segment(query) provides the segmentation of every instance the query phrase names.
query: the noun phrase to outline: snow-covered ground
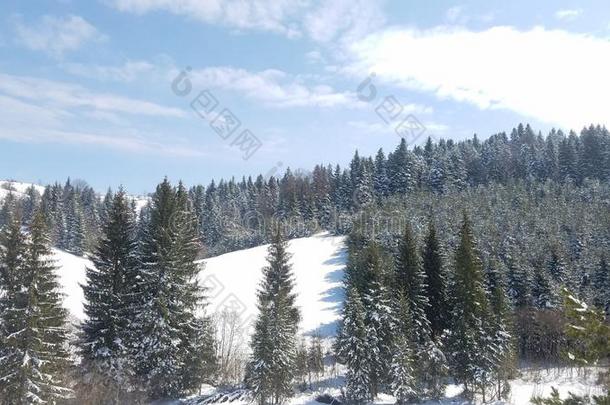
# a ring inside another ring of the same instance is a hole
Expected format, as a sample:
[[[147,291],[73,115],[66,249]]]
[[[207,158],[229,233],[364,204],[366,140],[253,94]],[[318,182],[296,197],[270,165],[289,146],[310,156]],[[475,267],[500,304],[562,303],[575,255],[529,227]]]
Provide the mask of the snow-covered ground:
[[[342,280],[346,257],[344,238],[323,233],[310,237],[291,240],[289,246],[298,297],[297,301],[302,313],[301,329],[306,335],[317,331],[324,336],[334,336],[343,298],[342,291]],[[266,263],[267,245],[250,249],[242,250],[203,260],[200,280],[208,289],[207,294],[210,300],[207,312],[212,313],[227,308],[238,311],[245,322],[252,321],[256,315],[256,293],[262,274],[261,270]],[[596,382],[596,369],[585,373],[566,368],[546,370],[523,369],[521,377],[511,382],[511,392],[509,400],[495,404],[528,404],[532,396],[548,396],[553,386],[558,389],[562,397],[566,397],[568,392],[580,395],[602,394],[602,390]],[[54,249],[60,280],[65,296],[65,305],[75,320],[83,320],[83,294],[80,285],[85,282],[85,267],[91,265],[88,260]],[[314,398],[322,392],[338,397],[340,393],[339,387],[342,383],[342,377],[328,379],[319,383],[316,391],[299,394],[290,401],[288,405],[301,405],[318,404]],[[424,402],[424,404],[468,404],[461,396],[462,387],[449,384],[444,400]],[[396,401],[390,396],[383,395],[374,403],[379,404],[392,404]],[[237,405],[245,405],[249,402],[239,400],[231,403]]]
[[[606,371],[604,368],[591,368],[586,369],[556,368],[543,370],[533,369],[521,370],[523,376],[511,382],[511,392],[507,400],[486,402],[495,405],[520,405],[531,404],[530,400],[535,396],[549,397],[552,387],[557,388],[562,398],[566,398],[570,392],[576,395],[598,395],[603,394],[603,390],[597,381],[598,373]],[[296,395],[289,401],[287,405],[319,405],[315,398],[322,394],[328,394],[335,398],[341,398],[341,391],[340,387],[344,385],[344,379],[340,377],[334,378],[330,377],[314,384],[314,389]],[[422,405],[463,405],[474,403],[462,397],[463,388],[458,385],[451,384],[446,387],[445,397],[439,400],[429,400],[416,403]],[[205,398],[214,394],[216,390],[209,388],[200,398],[192,398],[185,404],[190,405],[224,403],[229,402],[233,405],[247,405],[251,404],[249,396],[232,401],[228,400],[231,396],[230,394],[218,401],[206,401]],[[382,394],[374,401],[373,405],[391,405],[396,403],[395,398],[390,395]],[[480,399],[475,403],[481,403]]]
[[[20,198],[26,195],[26,192],[29,187],[34,186],[41,195],[44,191],[44,186],[42,186],[30,183],[26,183],[4,180],[0,180],[0,202],[11,192],[13,193],[15,197]]]
[[[343,244],[344,238],[323,233],[310,237],[291,240],[288,249],[292,256],[293,271],[295,276],[295,285],[298,296],[297,303],[301,309],[302,318],[301,327],[304,333],[318,332],[325,336],[333,335],[336,330],[336,323],[339,317],[343,297],[341,284],[346,256]],[[234,252],[201,261],[202,270],[199,277],[201,283],[206,286],[210,304],[207,309],[209,314],[228,308],[237,311],[245,324],[256,317],[256,292],[262,276],[262,268],[266,265],[267,245]],[[55,258],[59,267],[58,271],[65,298],[65,305],[73,317],[80,320],[84,318],[83,305],[83,294],[80,285],[85,282],[85,267],[90,264],[89,260],[55,249]]]
[[[77,321],[84,319],[84,295],[81,287],[86,281],[86,266],[93,266],[88,259],[74,255],[58,249],[53,249],[55,264],[58,268],[59,281],[64,295],[64,306],[69,312],[72,320]]]
[[[331,236],[327,232],[310,237],[290,240],[288,249],[292,256],[291,262],[295,278],[295,287],[297,295],[297,304],[300,308],[302,317],[301,328],[305,334],[318,333],[324,336],[334,335],[339,317],[343,298],[342,287],[343,271],[347,257],[344,248],[344,237]],[[267,245],[229,253],[201,261],[205,267],[200,274],[200,280],[208,289],[207,294],[211,301],[208,311],[219,312],[226,308],[235,309],[246,323],[253,320],[257,313],[256,302],[256,294],[262,275],[262,268],[266,265]]]

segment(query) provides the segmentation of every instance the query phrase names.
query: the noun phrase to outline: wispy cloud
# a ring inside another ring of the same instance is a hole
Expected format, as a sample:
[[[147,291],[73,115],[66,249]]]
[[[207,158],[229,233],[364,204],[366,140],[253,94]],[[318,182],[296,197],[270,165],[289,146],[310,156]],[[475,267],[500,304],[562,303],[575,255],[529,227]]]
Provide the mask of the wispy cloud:
[[[191,75],[193,83],[199,87],[224,89],[238,92],[251,99],[263,102],[267,106],[280,108],[291,107],[335,107],[339,106],[354,107],[361,106],[354,93],[337,91],[331,87],[325,84],[308,83],[304,77],[291,75],[279,70],[271,69],[258,72],[252,72],[242,69],[230,67],[211,67],[192,71]]]
[[[204,156],[207,154],[196,146],[186,144],[183,140],[173,138],[171,142],[163,142],[161,136],[148,132],[145,136],[131,126],[107,125],[115,123],[107,117],[102,117],[106,122],[102,129],[79,130],[84,124],[74,125],[74,115],[70,112],[50,105],[37,105],[29,101],[24,101],[10,96],[0,95],[0,139],[24,143],[53,143],[100,146],[131,153],[154,154],[169,156],[190,157]]]
[[[123,64],[118,66],[109,66],[90,64],[72,63],[68,63],[61,65],[65,70],[73,75],[105,81],[109,81],[132,82],[143,75],[152,72],[156,66],[146,61],[127,61]]]
[[[18,98],[31,101],[38,104],[43,103],[62,108],[82,108],[99,111],[114,112],[133,115],[143,115],[173,117],[182,117],[186,115],[184,111],[176,108],[168,107],[147,101],[130,98],[109,93],[97,93],[80,86],[73,84],[25,76],[19,76],[0,73],[0,92]]]
[[[581,15],[583,11],[582,9],[560,9],[562,10],[558,10],[555,14],[555,19],[556,17],[559,21],[560,20],[570,21],[575,19]]]
[[[24,22],[20,16],[16,16],[14,19],[16,38],[17,42],[32,50],[41,51],[49,54],[55,57],[61,57],[65,52],[75,50],[83,46],[86,42],[103,39],[104,37],[95,27],[80,16],[72,15],[61,17],[46,15],[36,22]]]
[[[552,124],[577,129],[589,123],[610,123],[610,106],[603,97],[610,92],[610,83],[607,79],[607,73],[610,69],[610,42],[588,35],[571,33],[559,30],[549,30],[539,27],[526,31],[500,26],[481,31],[443,28],[424,30],[393,28],[374,34],[350,47],[355,62],[353,70],[363,76],[374,70],[379,80],[413,90],[434,93],[438,98],[470,103],[482,109],[505,109]]]
[[[384,1],[350,0],[335,0],[330,2],[318,0],[205,0],[107,0],[107,2],[120,11],[141,14],[159,11],[168,12],[208,24],[222,25],[239,30],[254,30],[278,33],[289,38],[295,38],[306,35],[317,42],[329,43],[340,38],[343,42],[359,38],[371,32],[373,28],[378,28],[386,21],[382,8]]]
[[[307,14],[304,19],[304,29],[313,40],[326,43],[341,38],[343,42],[347,42],[363,37],[382,25],[385,21],[385,17],[381,9],[383,2],[374,2],[362,0],[336,0],[331,2],[323,2],[312,8]]]
[[[38,128],[14,128],[10,129],[2,128],[0,135],[0,139],[11,140],[11,141],[29,143],[52,143],[100,146],[118,150],[142,154],[151,154],[176,157],[203,157],[208,155],[205,151],[195,148],[191,145],[178,145],[175,143],[164,143],[151,140],[149,136],[135,136],[131,133],[117,134],[111,135],[93,132],[85,132],[60,129]]]
[[[304,0],[276,0],[272,1],[262,0],[208,0],[204,1],[198,0],[111,0],[108,2],[121,11],[142,14],[157,11],[166,11],[171,13],[207,23],[223,25],[238,29],[252,29],[280,33],[290,37],[298,36],[299,32],[293,20],[294,15],[309,2]]]

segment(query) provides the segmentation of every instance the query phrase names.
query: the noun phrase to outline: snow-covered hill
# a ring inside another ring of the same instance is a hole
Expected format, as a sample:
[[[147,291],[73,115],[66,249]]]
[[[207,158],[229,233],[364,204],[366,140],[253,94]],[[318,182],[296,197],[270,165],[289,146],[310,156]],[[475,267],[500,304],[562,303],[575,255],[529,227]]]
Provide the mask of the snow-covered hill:
[[[58,268],[59,281],[62,287],[62,291],[64,294],[64,306],[69,312],[73,321],[78,322],[84,318],[84,310],[83,306],[84,296],[81,286],[86,282],[86,266],[93,266],[88,259],[74,255],[58,249],[53,249],[55,263]]]
[[[333,335],[336,330],[336,324],[339,317],[343,298],[342,285],[343,271],[347,256],[344,247],[344,237],[331,236],[325,232],[311,237],[294,239],[289,242],[289,251],[292,255],[292,261],[296,291],[298,295],[297,302],[302,314],[301,328],[305,334],[318,333],[325,336]],[[200,280],[208,289],[207,295],[211,298],[210,310],[221,311],[226,307],[234,309],[241,313],[245,323],[256,316],[256,293],[262,274],[261,269],[266,265],[267,245],[225,254],[220,256],[204,260],[205,269],[200,273]]]
[[[38,192],[42,194],[44,191],[44,186],[42,186],[30,183],[25,183],[6,180],[0,180],[0,202],[11,192],[18,198],[25,196],[27,189],[32,186],[36,188]]]
[[[342,303],[342,294],[341,283],[346,256],[344,249],[344,238],[323,233],[310,237],[291,240],[289,244],[295,278],[296,291],[298,295],[297,304],[301,307],[302,317],[301,328],[305,334],[317,332],[326,336],[334,334]],[[256,317],[256,293],[262,274],[262,269],[266,263],[267,245],[244,250],[237,251],[201,261],[202,269],[199,278],[202,284],[206,286],[210,304],[207,309],[209,314],[228,308],[238,311],[245,325]],[[92,264],[87,260],[55,249],[55,258],[59,267],[58,271],[65,298],[65,305],[73,317],[79,320],[83,320],[83,294],[80,285],[85,282],[85,267]]]

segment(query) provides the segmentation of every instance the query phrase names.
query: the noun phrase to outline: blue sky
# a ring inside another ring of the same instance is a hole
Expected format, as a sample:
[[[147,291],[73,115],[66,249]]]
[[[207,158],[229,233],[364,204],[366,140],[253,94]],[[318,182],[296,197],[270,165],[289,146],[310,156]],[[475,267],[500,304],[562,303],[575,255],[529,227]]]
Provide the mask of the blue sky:
[[[605,1],[482,1],[460,2],[445,1],[283,0],[104,0],[81,2],[70,0],[26,2],[8,0],[0,5],[0,177],[45,183],[70,177],[84,179],[99,190],[124,184],[133,194],[149,191],[164,176],[190,184],[205,183],[214,178],[273,172],[287,168],[310,168],[316,163],[347,163],[355,149],[370,155],[379,147],[390,151],[400,139],[395,130],[402,127],[410,143],[419,143],[427,136],[461,139],[476,133],[483,138],[526,121],[544,132],[553,127],[578,130],[591,122],[605,124],[610,120],[610,79],[610,5]],[[172,82],[188,67],[188,74],[175,83],[179,91],[190,85],[190,92],[173,91]],[[194,100],[201,114],[205,99],[209,101],[203,118],[190,106]],[[369,83],[359,87],[369,77],[377,93],[371,97]],[[241,123],[236,128],[226,111]]]

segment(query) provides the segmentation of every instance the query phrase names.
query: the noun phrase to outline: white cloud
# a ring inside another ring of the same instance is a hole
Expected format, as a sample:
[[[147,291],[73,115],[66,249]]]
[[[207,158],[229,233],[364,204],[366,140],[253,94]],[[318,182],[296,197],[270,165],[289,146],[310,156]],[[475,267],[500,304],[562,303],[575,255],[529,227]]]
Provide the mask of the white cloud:
[[[55,57],[60,57],[67,51],[72,51],[78,49],[85,43],[89,41],[102,39],[105,37],[100,34],[96,28],[80,16],[70,15],[63,17],[58,17],[49,15],[45,15],[38,23],[32,24],[23,22],[19,16],[15,20],[15,28],[17,41],[31,50],[43,51]]]
[[[330,1],[312,0],[142,0],[106,0],[120,11],[141,14],[158,11],[162,11],[182,16],[204,23],[222,25],[241,30],[256,30],[272,32],[284,35],[290,38],[300,37],[305,33],[314,41],[328,43],[339,38],[343,41],[350,41],[370,33],[372,29],[380,27],[385,21],[382,9],[384,1],[350,0],[336,0]]]
[[[318,63],[323,63],[324,59],[321,53],[317,50],[312,50],[314,51],[306,52],[305,56],[308,62],[313,64]]]
[[[605,100],[610,91],[610,81],[606,79],[610,67],[610,42],[593,36],[537,27],[527,31],[520,31],[512,27],[494,27],[483,31],[472,31],[462,28],[440,28],[428,30],[404,29],[395,28],[382,31],[352,45],[350,49],[354,62],[351,71],[362,77],[373,71],[380,80],[409,89],[433,93],[439,98],[471,103],[482,109],[506,109],[550,124],[577,129],[589,123],[610,123],[610,104]]]
[[[563,10],[559,10],[555,13],[555,17],[559,20],[561,20],[570,21],[575,19],[581,15],[583,10],[581,9],[561,9]]]
[[[295,24],[291,22],[293,16],[306,5],[307,1],[301,0],[276,0],[272,1],[262,0],[129,0],[110,0],[111,4],[121,11],[142,14],[155,11],[165,11],[207,23],[220,24],[239,29],[254,29],[281,33],[290,37],[298,36],[299,34]]]
[[[290,75],[282,71],[271,69],[253,73],[243,69],[228,67],[210,67],[191,72],[191,79],[196,87],[207,88],[216,88],[240,92],[250,99],[260,101],[269,106],[276,107],[305,107],[309,106],[326,107],[344,106],[355,107],[362,105],[356,98],[354,92],[339,92],[324,84],[306,84],[303,77]]]
[[[4,139],[18,142],[29,143],[51,143],[72,144],[95,145],[130,152],[144,154],[156,154],[165,156],[184,157],[203,157],[208,155],[205,151],[195,148],[191,145],[178,145],[174,143],[169,144],[155,141],[150,139],[150,136],[135,136],[130,133],[118,134],[110,135],[96,132],[74,131],[61,129],[39,128],[16,128],[8,129],[1,126],[2,130],[0,133],[0,139]]]
[[[147,132],[145,136],[128,126],[120,127],[116,126],[108,127],[107,123],[114,123],[112,119],[105,117],[97,117],[105,121],[104,130],[78,130],[73,124],[67,125],[68,120],[75,117],[71,112],[51,106],[34,104],[30,101],[24,101],[0,94],[0,139],[26,143],[53,143],[95,145],[135,153],[168,155],[172,156],[187,157],[206,156],[205,152],[192,145],[186,145],[182,142],[174,140],[170,143],[159,141],[162,137]],[[104,114],[104,112],[92,112],[91,114]]]
[[[382,2],[374,2],[362,0],[335,0],[328,2],[323,2],[317,7],[310,11],[304,18],[304,27],[306,31],[313,40],[320,42],[330,42],[341,36],[342,42],[349,42],[362,37],[368,34],[374,29],[379,27],[385,22],[385,18],[381,10]]]
[[[136,115],[141,115],[175,117],[182,117],[186,115],[184,111],[179,109],[165,106],[150,102],[107,93],[96,93],[77,85],[37,78],[11,75],[0,73],[0,93],[39,104],[45,104],[61,108],[83,108],[96,111],[112,112]]]
[[[126,61],[123,65],[117,66],[85,65],[87,64],[73,63],[66,63],[61,66],[68,72],[74,75],[106,81],[132,82],[139,77],[154,70],[155,66],[149,62],[143,61]]]

